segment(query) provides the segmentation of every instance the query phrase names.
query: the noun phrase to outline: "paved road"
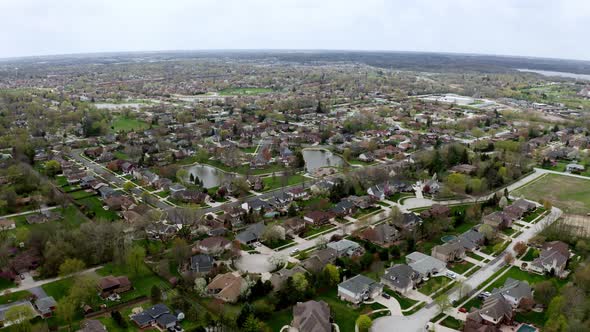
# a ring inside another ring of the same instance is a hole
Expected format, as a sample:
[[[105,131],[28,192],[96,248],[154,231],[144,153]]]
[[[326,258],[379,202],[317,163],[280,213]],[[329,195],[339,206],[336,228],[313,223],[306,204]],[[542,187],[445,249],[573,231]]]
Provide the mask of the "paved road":
[[[425,331],[425,328],[429,321],[439,313],[439,309],[434,302],[432,302],[411,316],[385,316],[375,320],[371,331],[376,332],[381,332],[392,331],[392,326],[396,326],[396,330],[412,332],[419,331]],[[463,282],[473,289],[475,289],[505,265],[503,258],[508,252],[516,255],[511,244],[507,249],[484,267],[479,270]],[[512,244],[520,241],[526,242],[548,225],[560,217],[563,211],[553,208],[551,213],[546,216],[539,222],[535,226],[525,230],[522,234],[512,240]],[[451,301],[459,300],[459,291],[454,289],[447,293]]]
[[[59,206],[53,206],[49,207],[46,207],[39,209],[32,210],[26,211],[19,213],[12,214],[1,216],[0,215],[0,219],[5,219],[29,214],[42,212],[51,210],[61,207]]]
[[[101,265],[75,273],[71,275],[58,277],[49,279],[38,280],[34,280],[30,275],[26,274],[24,279],[19,286],[12,288],[3,290],[4,294],[8,292],[12,293],[20,291],[27,290],[35,289],[49,283],[71,277],[77,275],[81,275],[93,272],[103,267],[102,265]]]

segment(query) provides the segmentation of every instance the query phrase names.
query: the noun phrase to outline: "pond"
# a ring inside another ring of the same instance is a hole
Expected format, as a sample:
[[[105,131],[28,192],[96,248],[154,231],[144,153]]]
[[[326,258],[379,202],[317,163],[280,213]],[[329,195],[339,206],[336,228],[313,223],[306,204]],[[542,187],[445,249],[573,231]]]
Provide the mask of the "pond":
[[[551,71],[542,70],[522,69],[517,69],[518,71],[523,72],[529,72],[536,73],[541,75],[550,77],[553,76],[579,79],[586,80],[590,80],[590,75],[586,74],[581,74],[565,72]]]
[[[198,177],[203,183],[203,187],[208,189],[209,188],[217,187],[223,182],[225,178],[230,176],[229,174],[223,171],[211,166],[199,164],[196,164],[191,166],[187,169],[188,173],[188,177],[187,181],[190,181],[190,177],[191,173],[194,177]]]
[[[329,151],[321,149],[304,149],[302,152],[305,163],[305,167],[307,172],[311,173],[320,168],[325,167],[340,167],[344,165],[344,160],[340,156],[336,155]]]

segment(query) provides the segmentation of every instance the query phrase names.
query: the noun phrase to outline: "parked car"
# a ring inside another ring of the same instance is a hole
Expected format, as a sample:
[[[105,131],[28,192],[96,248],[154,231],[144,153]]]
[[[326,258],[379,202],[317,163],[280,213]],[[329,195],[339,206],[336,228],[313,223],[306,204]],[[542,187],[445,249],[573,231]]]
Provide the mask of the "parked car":
[[[390,295],[386,293],[382,293],[383,298],[388,299],[392,298],[391,297]]]
[[[462,307],[457,310],[462,313],[467,313],[467,309],[463,307]]]

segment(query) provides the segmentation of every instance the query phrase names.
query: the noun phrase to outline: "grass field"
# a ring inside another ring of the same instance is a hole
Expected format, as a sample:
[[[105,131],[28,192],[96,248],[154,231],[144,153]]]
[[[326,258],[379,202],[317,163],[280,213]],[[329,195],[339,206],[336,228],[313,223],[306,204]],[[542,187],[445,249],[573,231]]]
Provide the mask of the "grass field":
[[[122,132],[135,131],[144,130],[149,128],[149,124],[140,120],[132,118],[128,118],[121,116],[114,119],[112,124],[112,128],[114,132],[124,131]]]
[[[531,286],[539,282],[548,280],[554,283],[556,287],[560,287],[564,285],[568,282],[567,279],[560,279],[553,277],[549,277],[542,275],[527,272],[523,271],[516,267],[511,267],[508,272],[503,275],[486,288],[486,291],[490,291],[496,288],[503,286],[506,280],[510,278],[517,280],[527,281]]]
[[[450,268],[453,271],[459,274],[463,274],[464,273],[472,267],[474,266],[474,264],[466,261],[462,262],[461,262],[453,264]]]
[[[547,174],[538,180],[532,183],[518,189],[512,192],[513,195],[518,197],[522,195],[527,198],[536,201],[543,199],[547,199],[555,206],[561,209],[566,213],[579,214],[583,214],[590,213],[590,180],[587,180],[568,176],[553,174]]]
[[[277,175],[275,176],[270,176],[262,178],[264,185],[264,191],[266,191],[281,188],[284,182],[282,175]],[[305,181],[305,177],[299,174],[295,174],[288,177],[286,185],[289,186],[301,183],[301,182]]]
[[[264,88],[225,88],[227,89],[220,90],[219,93],[221,95],[254,95],[272,92],[272,89]]]
[[[108,210],[103,210],[103,203],[97,196],[93,196],[78,200],[78,202],[87,207],[89,210],[94,212],[94,217],[112,221],[120,219],[116,212]]]
[[[409,308],[416,304],[418,301],[404,297],[400,295],[396,292],[386,287],[383,288],[384,292],[393,297],[397,300],[400,305],[401,309],[404,310]]]
[[[451,279],[443,276],[439,277],[434,277],[425,282],[420,286],[418,290],[422,293],[426,295],[430,295],[435,292],[449,284],[451,281]]]

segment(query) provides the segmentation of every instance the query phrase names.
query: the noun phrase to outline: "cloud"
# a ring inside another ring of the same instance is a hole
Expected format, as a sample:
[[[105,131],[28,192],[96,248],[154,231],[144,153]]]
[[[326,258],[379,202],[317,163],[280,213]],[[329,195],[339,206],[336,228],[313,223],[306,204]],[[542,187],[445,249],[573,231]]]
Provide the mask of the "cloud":
[[[587,33],[590,29],[590,0],[498,0],[490,1],[468,0],[358,0],[216,0],[104,0],[100,1],[60,0],[1,0],[0,5],[0,57],[91,52],[190,49],[321,49],[429,51],[518,55],[585,59],[590,61],[590,46],[587,42]]]

